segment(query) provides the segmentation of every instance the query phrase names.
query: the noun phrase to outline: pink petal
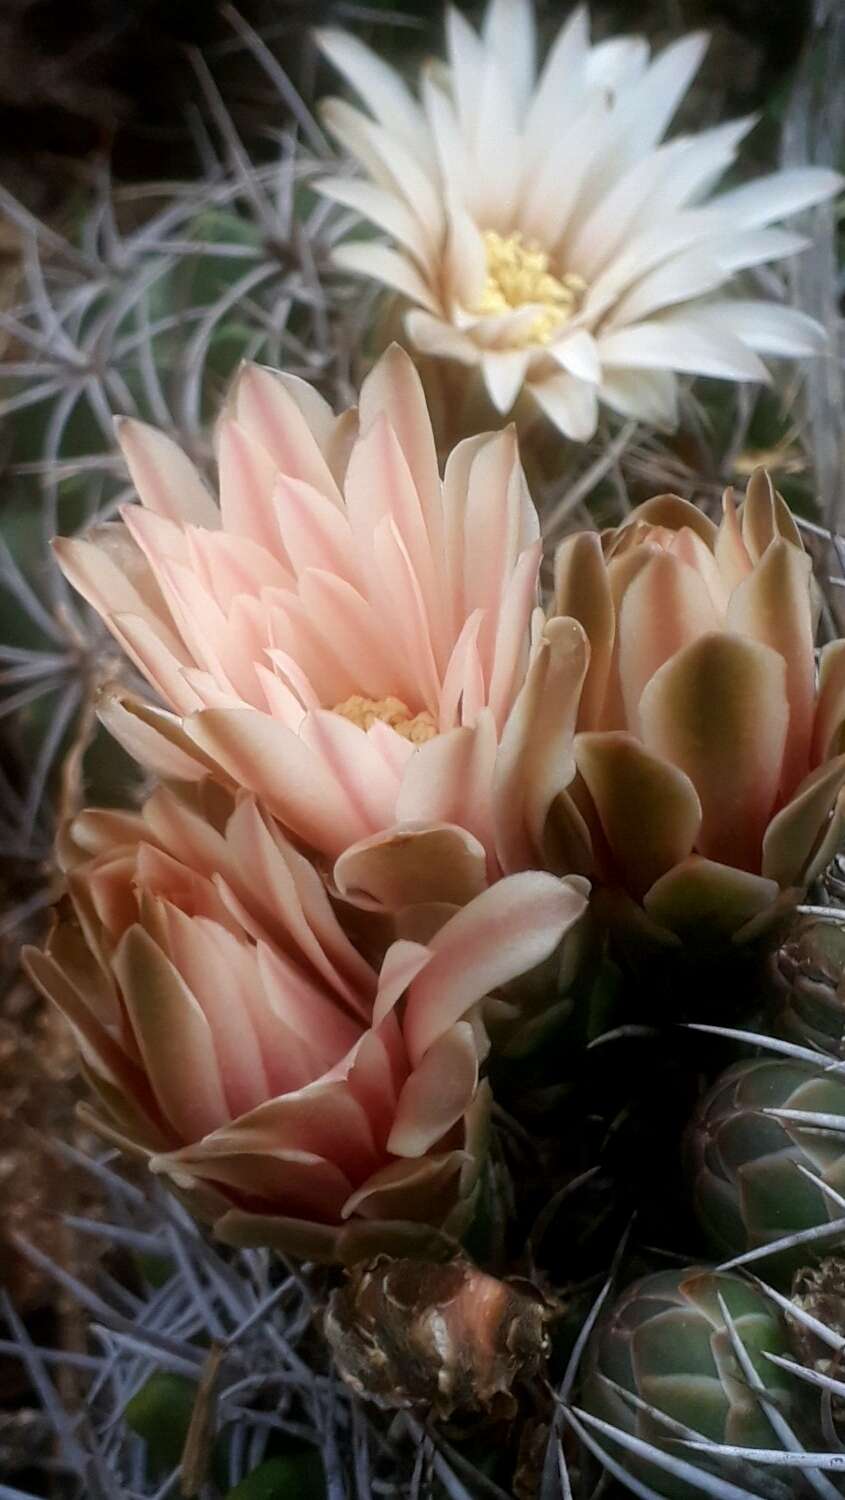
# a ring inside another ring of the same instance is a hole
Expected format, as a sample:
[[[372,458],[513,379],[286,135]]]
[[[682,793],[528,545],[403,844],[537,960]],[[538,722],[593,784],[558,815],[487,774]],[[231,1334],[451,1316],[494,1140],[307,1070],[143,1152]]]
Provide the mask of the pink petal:
[[[495,725],[488,709],[479,714],[476,725],[448,731],[421,745],[407,765],[396,804],[396,822],[456,825],[470,831],[493,858],[492,795],[494,770],[496,762],[496,740]]]
[[[334,777],[338,788],[337,795],[343,797],[347,805],[347,822],[356,821],[362,830],[358,837],[377,831],[394,820],[399,784],[387,769],[383,759],[365,731],[339,714],[324,710],[316,710],[305,717],[300,734],[303,745],[311,749]]]
[[[464,594],[467,610],[481,609],[485,612],[480,641],[480,652],[489,680],[496,622],[503,591],[523,547],[522,512],[524,480],[520,464],[515,430],[510,428],[492,438],[476,455],[469,473],[465,511]]]
[[[456,639],[470,610],[465,596],[464,582],[467,571],[465,556],[468,540],[465,526],[469,478],[475,458],[492,439],[489,433],[462,440],[450,453],[446,463],[443,487],[443,499],[445,524],[446,582],[446,603],[451,616],[452,636]]]
[[[711,859],[755,872],[759,870],[763,834],[772,812],[780,782],[788,722],[784,658],[767,646],[725,634],[706,634],[681,651],[658,670],[644,690],[640,706],[643,739],[647,747],[683,770],[694,784],[702,805],[702,825],[698,841],[699,852]]]
[[[394,1124],[388,1139],[388,1148],[394,1155],[418,1158],[434,1147],[464,1114],[474,1096],[478,1080],[478,1057],[472,1027],[465,1023],[459,1023],[433,1043],[405,1083],[398,1100]]]
[[[707,949],[709,943],[734,937],[753,919],[774,908],[780,892],[775,882],[752,873],[694,855],[663,876],[647,894],[644,903],[648,915],[694,947]]]
[[[409,824],[403,823],[358,842],[343,853],[335,864],[333,878],[338,891],[346,899],[369,909],[395,912],[421,902],[440,901],[462,906],[485,887],[487,876],[485,849],[471,833],[449,824]]]
[[[380,1027],[386,1021],[413,981],[431,961],[432,953],[428,947],[405,939],[400,939],[392,943],[385,956],[379,977],[378,990],[374,1006],[372,1021],[374,1027]]]
[[[703,581],[694,570],[666,552],[657,552],[638,572],[624,593],[618,615],[617,632],[620,678],[627,723],[635,733],[639,731],[641,697],[645,687],[661,667],[685,647],[707,632],[718,629],[721,622]]]
[[[221,525],[220,512],[201,479],[196,469],[176,443],[154,428],[134,419],[121,418],[116,421],[116,433],[133,482],[144,505],[158,514],[179,522],[189,522],[215,529]]]
[[[467,1160],[466,1152],[457,1150],[433,1156],[397,1160],[377,1171],[349,1197],[342,1210],[343,1219],[348,1220],[355,1216],[366,1220],[387,1221],[388,1226],[394,1221],[420,1221],[427,1225],[437,1225],[449,1214],[460,1197],[461,1179]],[[379,1244],[384,1224],[379,1223]],[[369,1252],[371,1258],[374,1248],[371,1242]],[[358,1248],[356,1258],[363,1252]]]
[[[528,659],[531,618],[538,602],[540,565],[542,557],[542,543],[538,541],[520,555],[504,588],[500,604],[497,627],[492,650],[492,664],[488,669],[488,702],[499,729],[503,727],[525,675]]]
[[[64,574],[73,586],[104,619],[116,613],[127,613],[143,618],[172,654],[184,664],[190,660],[170,622],[167,608],[144,557],[124,526],[116,525],[113,532],[123,537],[117,548],[111,541],[107,548],[99,540],[70,537],[54,539],[52,546]]]
[[[834,641],[825,646],[820,653],[818,695],[813,733],[812,762],[818,765],[840,750],[842,743],[842,728],[845,723],[845,641]]]
[[[767,828],[763,842],[762,873],[785,889],[800,887],[828,828],[833,807],[845,779],[845,756],[839,755],[810,773],[789,802],[776,815]]]
[[[150,1127],[155,1130],[165,1128],[142,1071],[126,1054],[92,1008],[86,996],[60,961],[62,955],[61,932],[60,928],[56,935],[60,938],[58,955],[26,945],[22,951],[22,962],[28,976],[37,990],[60,1010],[72,1028],[83,1058],[96,1074],[118,1089],[150,1115]]]
[[[679,496],[672,494],[663,494],[650,498],[635,508],[626,520],[625,528],[643,523],[677,532],[684,528],[692,530],[705,544],[710,551],[714,551],[717,535],[717,529],[712,521],[695,505]]]
[[[431,940],[429,946],[435,956],[409,988],[403,1028],[411,1061],[416,1065],[431,1045],[492,990],[531,970],[550,956],[563,936],[585,911],[587,903],[584,894],[559,879],[534,871],[503,878],[455,915]]]
[[[266,449],[235,420],[224,419],[218,429],[218,456],[221,511],[225,533],[236,538],[249,539],[278,560],[285,558],[274,501],[274,490],[278,474],[278,466]]]
[[[413,665],[402,650],[402,642],[391,635],[378,602],[371,604],[342,577],[323,570],[309,570],[300,577],[300,597],[311,618],[325,621],[333,640],[342,641],[344,661],[355,691],[372,698],[397,696],[409,706],[418,700],[419,692],[413,673]],[[331,701],[340,702],[344,696],[340,694]]]
[[[729,593],[721,574],[712,550],[692,528],[686,526],[677,531],[668,548],[669,553],[688,565],[702,580],[715,610],[721,618],[728,606]]]
[[[803,549],[800,533],[782,497],[775,491],[769,473],[758,467],[750,477],[740,515],[743,541],[753,564],[758,562],[771,541],[780,535],[799,549]]]
[[[783,795],[788,798],[808,771],[811,734],[815,709],[815,664],[811,596],[811,564],[808,556],[788,542],[778,538],[771,542],[751,573],[736,589],[731,599],[727,620],[728,628],[769,646],[780,653],[786,664],[786,688],[789,707],[789,728],[783,766],[781,789]]]
[[[267,607],[271,650],[280,649],[297,664],[312,693],[320,704],[330,706],[344,701],[360,688],[345,658],[345,654],[336,636],[332,618],[316,611],[315,599],[320,596],[311,586],[311,575],[305,572],[299,580],[299,596],[293,593],[265,594],[264,601]]]
[[[359,406],[361,429],[367,430],[379,414],[383,414],[399,443],[421,504],[430,552],[438,565],[443,555],[443,516],[439,473],[430,416],[420,378],[413,361],[399,345],[393,343],[380,358],[362,385]]]
[[[555,614],[575,618],[584,629],[589,645],[589,665],[582,689],[578,723],[581,728],[593,728],[600,720],[606,690],[615,637],[615,614],[599,534],[594,532],[582,532],[563,540],[555,554]]]
[[[482,610],[476,610],[467,617],[449,658],[443,680],[440,698],[438,725],[441,733],[450,731],[462,723],[464,701],[473,697],[472,683],[480,665],[477,648],[477,642],[484,616]],[[482,674],[482,693],[484,686]]]
[[[264,714],[251,709],[231,710],[208,709],[185,721],[185,731],[206,758],[232,778],[236,784],[250,789],[265,800],[268,808],[293,834],[331,858],[336,858],[345,847],[374,831],[349,799],[347,788],[336,780],[336,769],[303,740]]]
[[[314,979],[302,965],[266,943],[259,942],[257,950],[258,968],[270,1008],[288,1030],[301,1040],[322,1071],[334,1067],[349,1051],[360,1038],[360,1027]]]
[[[233,414],[249,435],[267,452],[279,472],[312,485],[340,504],[340,495],[319,443],[300,404],[295,400],[284,380],[273,371],[254,365],[248,365],[240,372],[232,396]]]
[[[674,766],[651,753],[630,734],[615,731],[579,734],[574,742],[577,766],[595,807],[612,861],[611,880],[616,876],[633,895],[640,899],[658,878],[692,852],[701,822],[701,809],[696,792],[688,777]]]
[[[361,591],[361,579],[357,559],[357,549],[348,520],[340,508],[321,491],[310,485],[286,475],[279,475],[275,485],[273,502],[286,552],[297,577],[308,568],[319,569],[337,576]]]
[[[230,1118],[246,1112],[268,1098],[269,1086],[256,1036],[244,1008],[245,995],[241,990],[238,957],[246,945],[217,923],[202,917],[189,916],[171,904],[167,910],[169,957],[202,1009],[211,1031],[215,1053]]]
[[[286,1150],[281,1146],[272,1153],[241,1149],[237,1138],[231,1142],[228,1133],[220,1142],[212,1135],[193,1146],[154,1157],[149,1164],[153,1172],[170,1176],[181,1189],[195,1180],[229,1188],[237,1201],[259,1201],[267,1213],[310,1219],[318,1215],[331,1223],[338,1219],[351,1185],[347,1177],[335,1164],[307,1151]]]
[[[751,571],[752,563],[743,540],[736,509],[733,490],[728,487],[723,494],[723,517],[714,546],[715,557],[724,581],[729,593],[733,591]]]
[[[264,547],[244,536],[234,535],[230,532],[211,532],[190,526],[186,531],[190,559],[199,576],[224,613],[228,613],[235,597],[240,594],[260,596],[263,588],[291,588],[294,582],[292,572]]]
[[[332,1162],[353,1182],[374,1168],[377,1160],[372,1132],[364,1110],[343,1080],[330,1083],[319,1081],[293,1093],[266,1102],[216,1133],[213,1139],[202,1143],[203,1154],[288,1156],[296,1152],[309,1153]]]
[[[589,647],[582,627],[573,619],[561,617],[548,621],[524,685],[503,732],[496,766],[495,801],[497,854],[502,868],[509,871],[533,867],[541,860],[544,824],[550,807],[557,794],[569,785],[576,770],[571,747],[581,691],[589,658]]]
[[[113,635],[128,657],[163,699],[180,713],[189,713],[202,705],[202,699],[190,682],[182,662],[187,655],[181,643],[177,644],[177,654],[173,654],[156,629],[144,617],[118,613],[106,620]]]
[[[252,798],[242,800],[226,826],[225,848],[231,864],[221,872],[232,888],[258,917],[260,927],[247,927],[254,937],[263,934],[283,949],[307,961],[333,991],[342,996],[355,1011],[365,1016],[375,987],[375,974],[346,936],[337,919],[321,879],[311,864],[283,838],[278,828],[271,831]]]
[[[198,1003],[171,962],[141,927],[134,926],[126,932],[115,954],[113,964],[152,1088],[163,1114],[183,1141],[193,1141],[208,1133],[228,1118],[228,1109],[210,1027]]]
[[[374,538],[374,556],[383,591],[380,602],[385,615],[385,627],[394,630],[396,639],[403,649],[416,684],[415,701],[407,706],[414,707],[420,703],[433,714],[438,714],[440,680],[426,603],[410,557],[397,526],[391,518],[386,517],[378,525]]]
[[[397,1094],[390,1052],[380,1031],[372,1029],[363,1036],[355,1052],[354,1061],[349,1071],[347,1081],[348,1087],[365,1111],[379,1151],[384,1151],[395,1113]]]
[[[177,716],[149,706],[127,694],[112,692],[101,695],[97,708],[98,717],[108,731],[136,761],[163,778],[189,782],[204,779],[213,763],[192,744]]]

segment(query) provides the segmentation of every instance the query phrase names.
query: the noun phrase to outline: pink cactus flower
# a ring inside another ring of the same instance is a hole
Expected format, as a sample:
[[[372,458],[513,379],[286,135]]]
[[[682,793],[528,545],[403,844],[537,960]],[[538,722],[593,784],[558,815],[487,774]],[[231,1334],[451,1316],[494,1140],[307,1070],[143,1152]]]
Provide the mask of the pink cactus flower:
[[[539,863],[547,810],[575,771],[569,742],[588,649],[575,621],[544,624],[537,606],[541,538],[511,430],[465,440],[451,454],[441,481],[423,392],[410,358],[395,346],[384,355],[362,386],[359,411],[336,418],[312,388],[290,377],[248,366],[239,377],[218,428],[219,507],[186,457],[167,437],[132,420],[121,423],[119,438],[142,503],[124,508],[122,523],[55,544],[62,567],[168,706],[169,712],[115,698],[103,708],[104,719],[133,755],[167,777],[215,776],[255,793],[298,843],[319,859],[342,895],[394,910],[422,899],[462,903],[501,874]],[[546,709],[552,682],[555,714]],[[521,774],[530,758],[532,784]]]
[[[396,941],[376,972],[344,935],[318,874],[246,794],[234,799],[211,782],[180,789],[158,788],[140,813],[88,810],[76,818],[59,843],[73,914],[61,915],[44,950],[28,949],[24,959],[35,985],[65,1013],[78,1039],[85,1072],[96,1097],[96,1124],[113,1140],[144,1157],[228,1243],[268,1245],[310,1258],[351,1260],[379,1249],[413,1251],[462,1232],[470,1218],[484,1143],[487,1085],[478,1081],[485,1034],[478,1006],[489,992],[547,958],[587,904],[581,886],[535,872],[504,879],[449,919],[429,942]]]
[[[557,609],[582,621],[592,652],[582,695],[575,746],[582,836],[590,839],[600,879],[627,908],[627,915],[668,942],[714,934],[750,937],[802,894],[840,846],[845,820],[843,725],[845,721],[845,642],[825,646],[817,676],[813,644],[817,622],[811,565],[792,515],[763,470],[755,472],[740,510],[728,490],[719,528],[694,506],[676,496],[657,496],[638,508],[623,527],[604,535],[581,533],[565,540],[556,556]]]

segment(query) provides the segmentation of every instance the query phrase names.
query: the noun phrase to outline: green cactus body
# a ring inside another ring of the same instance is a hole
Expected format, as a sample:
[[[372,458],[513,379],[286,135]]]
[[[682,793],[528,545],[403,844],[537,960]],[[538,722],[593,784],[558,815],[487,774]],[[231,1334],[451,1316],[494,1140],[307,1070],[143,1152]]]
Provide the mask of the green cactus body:
[[[779,995],[775,1018],[778,1031],[788,1040],[805,1047],[812,1047],[829,1056],[839,1058],[845,1057],[845,921],[806,918],[797,924],[776,955],[775,973]]]
[[[793,1233],[825,1225],[845,1215],[834,1199],[799,1170],[805,1168],[836,1193],[845,1194],[845,1078],[812,1064],[785,1060],[762,1059],[737,1064],[726,1070],[700,1102],[687,1134],[687,1159],[696,1215],[716,1252],[726,1258],[773,1242]],[[766,1276],[785,1282],[793,1271],[818,1255],[830,1253],[845,1237],[835,1234],[765,1259],[761,1264]],[[843,1117],[843,1131],[813,1127],[769,1114],[769,1110],[795,1110]]]
[[[696,1266],[648,1275],[627,1288],[598,1325],[587,1347],[582,1404],[590,1413],[672,1455],[697,1464],[698,1455],[679,1446],[676,1422],[710,1442],[758,1448],[779,1447],[778,1439],[760,1403],[742,1372],[719,1301],[721,1295],[736,1333],[766,1391],[789,1420],[796,1412],[800,1395],[796,1381],[765,1357],[789,1352],[784,1326],[769,1300],[738,1276]],[[671,1500],[683,1500],[691,1494],[689,1484],[611,1443],[610,1449],[632,1477],[642,1479]],[[670,1419],[666,1422],[625,1400],[627,1391]],[[714,1472],[714,1462],[701,1456],[702,1466]],[[730,1476],[724,1460],[715,1472]]]
[[[267,1460],[226,1494],[226,1500],[324,1500],[326,1490],[323,1467],[319,1455],[314,1451],[293,1456],[277,1457]]]

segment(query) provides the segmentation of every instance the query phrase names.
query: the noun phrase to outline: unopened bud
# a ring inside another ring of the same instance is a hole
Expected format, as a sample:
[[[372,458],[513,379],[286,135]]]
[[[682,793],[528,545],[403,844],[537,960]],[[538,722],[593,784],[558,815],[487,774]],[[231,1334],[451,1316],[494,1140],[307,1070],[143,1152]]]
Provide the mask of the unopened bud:
[[[804,917],[797,921],[777,952],[775,960],[780,999],[777,1014],[778,1029],[786,1039],[836,1058],[845,1057],[845,921]]]
[[[342,1377],[358,1394],[386,1408],[428,1407],[444,1418],[456,1410],[495,1409],[503,1417],[517,1410],[513,1389],[543,1371],[548,1351],[547,1322],[551,1312],[541,1296],[527,1283],[518,1286],[489,1276],[463,1259],[441,1264],[383,1258],[353,1269],[346,1284],[332,1294],[325,1318],[326,1334]]]
[[[792,1286],[791,1302],[798,1311],[807,1314],[830,1330],[834,1345],[837,1337],[845,1341],[845,1258],[831,1255],[816,1266],[806,1267],[795,1274]],[[842,1380],[842,1352],[793,1315],[787,1314],[787,1323],[791,1342],[797,1359],[806,1368],[822,1376],[832,1376]],[[839,1428],[845,1420],[845,1400],[840,1396],[833,1399],[831,1411]]]

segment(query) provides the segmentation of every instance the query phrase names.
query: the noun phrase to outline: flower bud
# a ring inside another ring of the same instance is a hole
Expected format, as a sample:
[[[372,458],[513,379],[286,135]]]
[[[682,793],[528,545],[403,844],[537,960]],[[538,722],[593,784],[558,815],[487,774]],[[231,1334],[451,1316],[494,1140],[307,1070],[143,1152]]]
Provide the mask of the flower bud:
[[[516,1410],[514,1388],[543,1372],[548,1351],[547,1324],[550,1311],[538,1292],[524,1282],[518,1286],[489,1276],[464,1259],[442,1264],[382,1259],[353,1269],[345,1286],[333,1293],[325,1318],[325,1331],[342,1377],[359,1394],[385,1408],[426,1406],[445,1419],[456,1410],[487,1410],[506,1417]]]
[[[776,1014],[777,1029],[787,1040],[837,1058],[845,1058],[845,912],[842,921],[806,917],[798,920],[776,953],[774,967],[779,996]]]
[[[680,496],[662,495],[647,500],[619,527],[600,536],[587,532],[565,538],[556,556],[556,610],[580,621],[590,641],[590,661],[581,696],[574,750],[580,776],[578,810],[591,835],[599,887],[617,930],[654,948],[693,950],[697,962],[752,939],[775,923],[833,858],[841,842],[845,805],[845,758],[838,752],[845,711],[845,642],[824,646],[817,673],[814,646],[817,611],[811,564],[795,521],[764,470],[756,470],[740,507],[729,489],[720,526]]]

